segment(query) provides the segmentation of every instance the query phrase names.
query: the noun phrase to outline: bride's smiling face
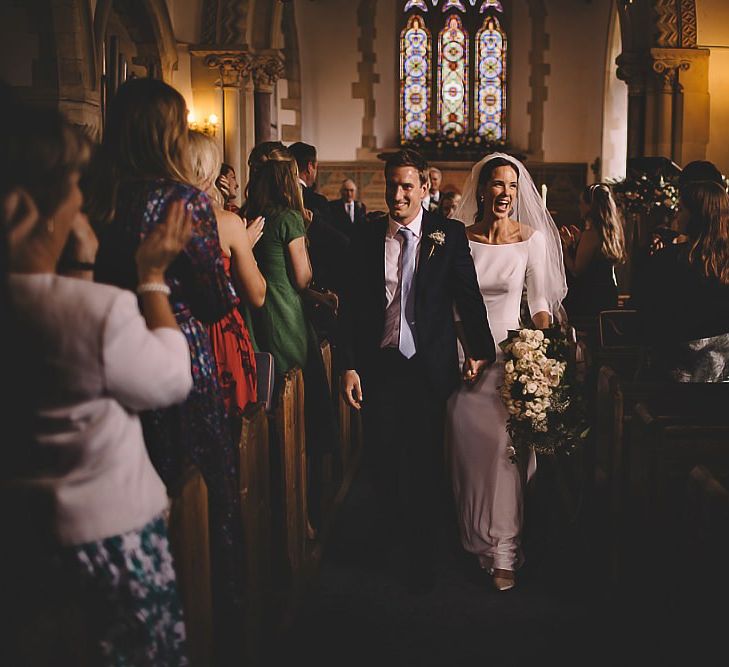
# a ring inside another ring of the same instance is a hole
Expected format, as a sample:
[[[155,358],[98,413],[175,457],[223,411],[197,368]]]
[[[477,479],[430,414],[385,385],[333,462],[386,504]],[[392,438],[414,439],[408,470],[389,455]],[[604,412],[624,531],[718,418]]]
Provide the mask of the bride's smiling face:
[[[509,166],[499,166],[494,169],[489,180],[480,187],[479,196],[483,196],[483,209],[484,217],[499,219],[508,218],[510,212],[513,208],[516,198],[518,186],[518,177],[515,169]]]

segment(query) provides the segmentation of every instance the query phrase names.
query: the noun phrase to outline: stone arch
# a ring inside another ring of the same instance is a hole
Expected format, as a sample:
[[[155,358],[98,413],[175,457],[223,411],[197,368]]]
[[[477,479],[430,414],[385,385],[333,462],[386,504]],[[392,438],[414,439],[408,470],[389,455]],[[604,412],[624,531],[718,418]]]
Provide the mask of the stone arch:
[[[96,68],[100,69],[102,54],[102,46],[106,33],[110,15],[113,10],[122,15],[140,52],[139,56],[144,62],[139,62],[146,67],[150,75],[157,76],[167,82],[171,82],[173,71],[177,64],[177,48],[168,9],[165,0],[126,0],[122,3],[118,0],[99,0],[94,17],[94,36],[96,51],[95,56]]]

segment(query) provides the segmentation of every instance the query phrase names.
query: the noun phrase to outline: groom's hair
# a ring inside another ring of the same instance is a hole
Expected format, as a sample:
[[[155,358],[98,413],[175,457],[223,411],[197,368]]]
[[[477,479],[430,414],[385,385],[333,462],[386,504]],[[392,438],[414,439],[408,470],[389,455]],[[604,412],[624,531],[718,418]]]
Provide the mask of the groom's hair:
[[[418,171],[421,185],[425,185],[428,181],[429,175],[428,176],[429,167],[427,162],[423,156],[415,150],[409,149],[403,149],[389,155],[385,162],[385,176],[389,169],[401,167],[413,167]]]

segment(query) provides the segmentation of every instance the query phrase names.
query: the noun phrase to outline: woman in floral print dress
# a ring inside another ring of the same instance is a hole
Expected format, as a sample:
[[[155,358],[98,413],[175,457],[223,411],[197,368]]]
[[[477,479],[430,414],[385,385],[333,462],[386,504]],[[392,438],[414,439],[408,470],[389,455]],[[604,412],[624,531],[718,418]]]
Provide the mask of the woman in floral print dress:
[[[222,655],[235,654],[242,614],[242,566],[244,555],[239,508],[237,451],[229,428],[207,327],[226,316],[239,302],[222,260],[216,220],[209,197],[192,185],[185,100],[175,89],[156,79],[133,79],[123,83],[109,107],[104,135],[99,154],[100,172],[111,169],[92,189],[99,206],[92,207],[92,218],[97,224],[107,222],[101,232],[96,274],[98,280],[135,290],[134,253],[140,241],[160,223],[171,201],[184,200],[192,215],[192,238],[165,275],[177,321],[188,342],[192,364],[193,388],[187,400],[179,406],[142,414],[146,443],[155,466],[172,496],[179,486],[184,467],[189,460],[200,468],[208,488],[211,535],[215,645]]]

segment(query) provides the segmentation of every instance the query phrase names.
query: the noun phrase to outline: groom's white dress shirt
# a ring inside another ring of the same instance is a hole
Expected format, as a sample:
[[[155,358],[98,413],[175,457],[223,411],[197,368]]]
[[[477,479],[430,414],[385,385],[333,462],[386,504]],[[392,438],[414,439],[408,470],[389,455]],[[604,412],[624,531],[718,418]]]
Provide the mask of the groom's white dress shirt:
[[[400,326],[400,295],[401,265],[400,261],[403,241],[402,235],[397,232],[404,226],[388,217],[388,228],[385,239],[385,289],[386,305],[384,330],[381,347],[392,347],[397,348],[399,344]],[[416,268],[419,247],[421,238],[423,211],[422,208],[417,217],[406,227],[413,233],[416,243]]]

